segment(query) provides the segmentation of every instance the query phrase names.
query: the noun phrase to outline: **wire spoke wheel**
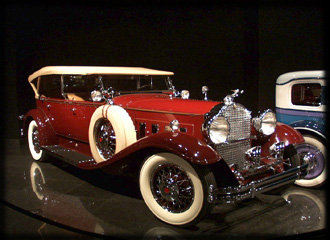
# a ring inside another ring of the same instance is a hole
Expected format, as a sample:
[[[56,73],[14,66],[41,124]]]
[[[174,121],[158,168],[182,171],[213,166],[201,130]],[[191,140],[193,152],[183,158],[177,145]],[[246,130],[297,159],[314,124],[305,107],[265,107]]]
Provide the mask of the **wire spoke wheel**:
[[[116,147],[116,139],[115,132],[109,120],[105,118],[101,118],[95,123],[94,132],[94,137],[97,149],[100,155],[106,160],[110,159],[115,153]]]
[[[168,152],[161,152],[147,157],[141,166],[139,180],[139,184],[142,197],[148,207],[155,216],[166,223],[178,226],[186,227],[197,223],[207,214],[211,211],[214,205],[207,201],[208,194],[208,186],[212,185],[216,187],[214,176],[210,169],[206,167],[194,167],[188,162],[179,156]]]
[[[40,153],[41,150],[40,147],[39,132],[37,126],[35,126],[32,131],[32,142],[34,149],[36,153]]]
[[[190,207],[193,202],[194,198],[194,188],[193,184],[191,180],[184,170],[182,170],[179,166],[172,164],[164,164],[166,165],[161,165],[157,168],[155,170],[151,178],[152,193],[155,199],[160,206],[166,210],[172,213],[178,213],[186,211]]]

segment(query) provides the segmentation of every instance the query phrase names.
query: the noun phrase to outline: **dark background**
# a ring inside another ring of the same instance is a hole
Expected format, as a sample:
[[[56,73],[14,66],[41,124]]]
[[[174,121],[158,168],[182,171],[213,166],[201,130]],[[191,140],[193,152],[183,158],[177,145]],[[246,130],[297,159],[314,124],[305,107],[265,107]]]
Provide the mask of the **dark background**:
[[[325,69],[325,38],[324,7],[318,0],[311,3],[255,3],[250,1],[246,3],[229,2],[214,4],[205,3],[201,4],[192,3],[188,5],[168,4],[144,4],[128,3],[117,5],[100,3],[95,1],[76,4],[31,4],[18,3],[6,4],[3,10],[3,50],[4,56],[2,90],[2,115],[5,120],[2,138],[11,139],[19,139],[19,126],[18,115],[26,113],[29,109],[34,108],[34,94],[27,80],[28,76],[42,67],[52,65],[132,66],[144,67],[175,72],[174,83],[178,90],[186,89],[190,90],[192,98],[202,99],[201,88],[204,84],[209,86],[209,99],[220,100],[234,88],[244,89],[245,93],[236,100],[242,103],[256,115],[257,111],[275,107],[275,83],[278,76],[286,72],[302,70],[316,70]]]

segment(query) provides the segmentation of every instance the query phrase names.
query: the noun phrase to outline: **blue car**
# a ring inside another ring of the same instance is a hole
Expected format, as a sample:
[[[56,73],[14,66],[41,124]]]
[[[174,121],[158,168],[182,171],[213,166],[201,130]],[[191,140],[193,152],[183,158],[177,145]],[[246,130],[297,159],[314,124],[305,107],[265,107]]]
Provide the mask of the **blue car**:
[[[309,163],[309,170],[307,175],[304,179],[296,181],[296,184],[305,187],[316,187],[322,185],[326,179],[326,152],[327,138],[328,134],[326,129],[327,103],[326,90],[327,80],[325,71],[300,71],[296,72],[290,72],[279,76],[276,83],[276,113],[278,121],[290,125],[301,133],[306,142],[296,147],[301,160]]]

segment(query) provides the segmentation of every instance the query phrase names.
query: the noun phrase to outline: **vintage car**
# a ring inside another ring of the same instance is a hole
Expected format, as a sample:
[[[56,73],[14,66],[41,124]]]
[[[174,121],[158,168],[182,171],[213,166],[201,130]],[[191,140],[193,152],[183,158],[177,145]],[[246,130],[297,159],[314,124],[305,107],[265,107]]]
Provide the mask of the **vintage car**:
[[[156,217],[169,224],[183,226],[195,224],[211,211],[215,203],[228,203],[255,197],[256,195],[293,182],[304,177],[307,173],[308,164],[301,162],[294,146],[304,142],[302,135],[291,127],[277,122],[275,113],[268,109],[252,119],[251,112],[242,105],[234,101],[243,91],[237,89],[220,101],[208,101],[207,96],[207,87],[203,86],[204,100],[190,100],[188,90],[176,91],[172,82],[173,72],[131,67],[95,67],[51,66],[40,69],[27,78],[35,92],[36,108],[29,111],[23,118],[22,134],[27,135],[29,148],[33,159],[41,161],[51,154],[84,170],[100,169],[114,175],[128,171],[137,174],[142,197],[147,206]]]
[[[326,179],[326,146],[327,142],[326,121],[327,102],[326,93],[326,76],[325,71],[299,71],[286,73],[278,77],[276,84],[276,113],[278,121],[290,125],[301,133],[305,139],[305,143],[297,145],[296,147],[301,159],[305,159],[309,164],[309,170],[307,176],[303,179],[295,181],[297,185],[308,187],[314,187],[322,185]]]

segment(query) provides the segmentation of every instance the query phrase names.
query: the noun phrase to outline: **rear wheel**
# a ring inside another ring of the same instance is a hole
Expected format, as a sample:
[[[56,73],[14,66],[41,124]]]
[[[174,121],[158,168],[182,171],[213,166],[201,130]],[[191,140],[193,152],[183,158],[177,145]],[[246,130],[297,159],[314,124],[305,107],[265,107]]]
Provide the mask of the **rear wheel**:
[[[212,210],[213,206],[207,200],[208,187],[211,183],[216,187],[216,183],[212,172],[206,168],[195,168],[179,156],[169,153],[158,153],[146,159],[141,168],[139,181],[141,193],[146,204],[156,217],[169,224],[181,226],[186,226],[196,224],[208,213]]]
[[[47,158],[47,156],[45,152],[41,149],[40,144],[39,131],[38,126],[35,120],[33,120],[29,123],[28,132],[28,143],[30,152],[34,160],[39,161],[45,161]]]

